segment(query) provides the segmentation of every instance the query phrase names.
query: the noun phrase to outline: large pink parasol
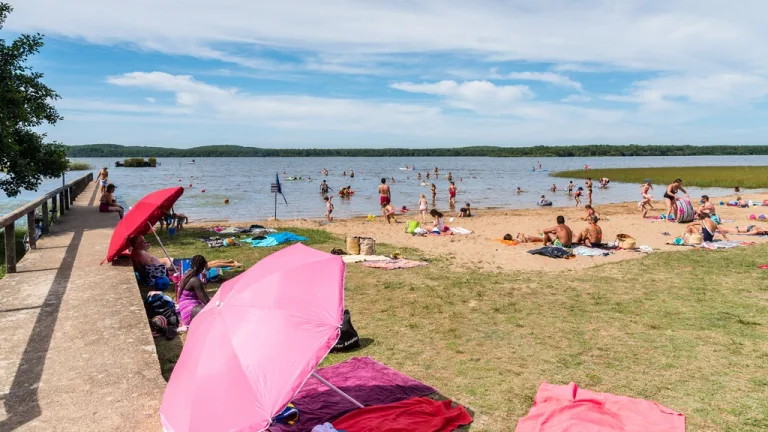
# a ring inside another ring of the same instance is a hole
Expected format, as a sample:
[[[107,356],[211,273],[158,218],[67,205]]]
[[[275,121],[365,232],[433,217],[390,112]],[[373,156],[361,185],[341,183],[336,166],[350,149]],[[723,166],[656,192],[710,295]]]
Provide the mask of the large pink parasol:
[[[269,426],[272,418],[286,406],[337,341],[343,317],[344,264],[340,257],[297,244],[270,255],[239,276],[224,283],[208,305],[194,319],[181,355],[166,389],[160,411],[162,424],[166,431],[214,431],[263,430]]]

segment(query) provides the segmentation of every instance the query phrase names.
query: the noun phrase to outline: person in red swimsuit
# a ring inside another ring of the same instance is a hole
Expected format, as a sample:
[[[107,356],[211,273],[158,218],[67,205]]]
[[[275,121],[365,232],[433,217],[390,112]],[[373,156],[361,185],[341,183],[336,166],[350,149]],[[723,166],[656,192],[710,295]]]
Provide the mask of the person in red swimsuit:
[[[383,218],[387,218],[387,212],[386,208],[391,202],[391,194],[390,187],[386,184],[387,182],[386,178],[382,178],[381,183],[378,188],[378,190],[380,197],[380,204],[382,211]]]
[[[448,189],[449,193],[449,206],[451,209],[455,208],[455,200],[458,189],[453,181],[451,181]]]

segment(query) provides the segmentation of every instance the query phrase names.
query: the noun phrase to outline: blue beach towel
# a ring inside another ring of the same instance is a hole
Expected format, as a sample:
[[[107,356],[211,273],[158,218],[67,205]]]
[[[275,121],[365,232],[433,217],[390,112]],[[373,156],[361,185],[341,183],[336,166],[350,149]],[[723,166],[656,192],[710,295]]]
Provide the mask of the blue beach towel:
[[[279,245],[284,243],[291,242],[299,242],[308,240],[306,237],[299,236],[290,232],[281,232],[277,233],[267,234],[263,240],[254,240],[250,243],[252,247],[270,247]]]

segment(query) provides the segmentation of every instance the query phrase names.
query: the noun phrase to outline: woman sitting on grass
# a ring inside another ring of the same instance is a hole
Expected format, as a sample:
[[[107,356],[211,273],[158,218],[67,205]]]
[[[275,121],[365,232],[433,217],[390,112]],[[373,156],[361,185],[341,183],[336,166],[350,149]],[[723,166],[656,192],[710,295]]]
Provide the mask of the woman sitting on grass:
[[[202,255],[194,255],[191,260],[191,269],[187,271],[179,284],[179,289],[178,302],[179,312],[183,324],[188,326],[193,318],[210,300],[199,277],[199,275],[205,271],[207,267],[207,261]]]
[[[114,196],[114,192],[116,188],[114,184],[109,184],[106,189],[102,194],[100,198],[100,202],[99,209],[100,212],[117,212],[120,219],[122,219],[124,210],[122,206],[117,205],[116,200]]]

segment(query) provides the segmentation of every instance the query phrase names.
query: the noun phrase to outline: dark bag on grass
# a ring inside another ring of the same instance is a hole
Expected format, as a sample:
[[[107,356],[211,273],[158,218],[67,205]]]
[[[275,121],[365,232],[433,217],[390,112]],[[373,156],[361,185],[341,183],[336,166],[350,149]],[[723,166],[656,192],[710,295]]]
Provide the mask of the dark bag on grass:
[[[333,352],[346,351],[360,347],[359,337],[357,332],[354,328],[351,321],[351,315],[349,311],[345,309],[344,312],[343,321],[341,326],[340,337],[331,351]]]

